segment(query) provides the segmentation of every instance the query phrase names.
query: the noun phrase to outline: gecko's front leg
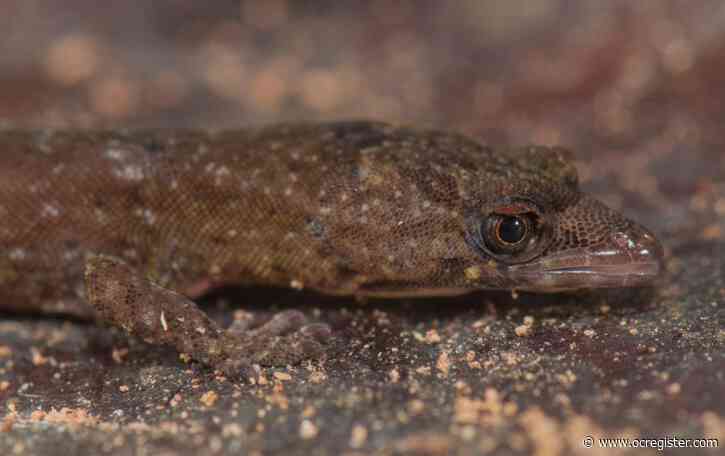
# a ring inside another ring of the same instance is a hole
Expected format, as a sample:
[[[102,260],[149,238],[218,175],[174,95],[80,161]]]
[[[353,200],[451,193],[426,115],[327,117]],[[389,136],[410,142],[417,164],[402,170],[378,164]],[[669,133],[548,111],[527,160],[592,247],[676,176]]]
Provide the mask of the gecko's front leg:
[[[129,333],[153,344],[171,345],[179,352],[188,354],[194,359],[235,377],[242,375],[254,364],[277,366],[297,363],[305,359],[316,358],[322,353],[323,347],[330,335],[329,326],[322,324],[307,324],[305,316],[299,311],[287,311],[276,314],[271,320],[255,327],[253,320],[236,321],[227,330],[223,330],[204,313],[193,301],[178,293],[160,286],[142,276],[121,259],[104,255],[91,255],[87,261],[85,274],[87,298],[103,321],[122,328]]]

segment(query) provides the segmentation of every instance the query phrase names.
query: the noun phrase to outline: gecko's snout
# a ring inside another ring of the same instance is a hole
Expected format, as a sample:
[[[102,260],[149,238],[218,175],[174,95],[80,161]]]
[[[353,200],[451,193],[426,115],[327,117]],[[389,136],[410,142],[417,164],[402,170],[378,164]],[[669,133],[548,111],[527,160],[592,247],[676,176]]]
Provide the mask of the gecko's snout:
[[[612,279],[602,279],[605,286],[642,286],[649,285],[659,277],[664,269],[664,255],[662,246],[652,233],[642,227],[638,226],[631,231],[627,232],[618,231],[611,234],[608,245],[601,249],[596,249],[591,253],[594,257],[592,267],[595,272],[599,267],[604,272],[610,272]],[[621,283],[615,278],[621,276]],[[602,257],[599,262],[596,257]],[[612,285],[607,284],[611,280]],[[612,257],[609,261],[607,257]]]
[[[626,231],[613,231],[605,241],[591,246],[575,248],[551,253],[535,262],[510,267],[508,273],[527,285],[521,288],[533,291],[546,291],[585,288],[610,288],[648,286],[653,284],[661,275],[664,269],[664,256],[662,247],[653,234],[641,226],[635,225]]]

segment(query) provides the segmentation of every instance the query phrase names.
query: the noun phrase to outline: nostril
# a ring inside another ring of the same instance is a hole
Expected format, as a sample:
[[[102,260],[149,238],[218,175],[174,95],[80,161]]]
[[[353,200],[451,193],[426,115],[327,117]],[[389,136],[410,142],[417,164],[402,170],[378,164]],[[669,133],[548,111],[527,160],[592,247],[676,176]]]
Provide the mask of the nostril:
[[[623,232],[616,232],[612,234],[612,240],[617,247],[623,251],[631,252],[636,249],[637,245],[634,238],[631,233]]]
[[[612,241],[622,252],[626,252],[634,262],[649,262],[661,264],[663,260],[663,249],[661,245],[654,235],[644,228],[639,228],[638,230],[629,232],[617,232],[612,235]]]

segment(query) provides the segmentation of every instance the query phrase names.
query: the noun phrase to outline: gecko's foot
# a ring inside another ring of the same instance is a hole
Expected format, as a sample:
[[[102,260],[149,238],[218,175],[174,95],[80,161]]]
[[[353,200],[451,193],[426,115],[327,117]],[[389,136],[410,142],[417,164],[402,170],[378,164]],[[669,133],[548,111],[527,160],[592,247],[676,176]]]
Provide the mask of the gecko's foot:
[[[189,354],[192,359],[221,370],[232,378],[249,374],[252,365],[277,366],[296,364],[305,359],[315,359],[320,356],[331,333],[330,328],[323,324],[307,324],[305,316],[300,311],[287,311],[277,314],[269,321],[259,324],[252,318],[238,320],[224,331],[187,297],[158,285],[139,274],[121,259],[104,255],[93,255],[86,260],[86,292],[89,303],[94,307],[100,320],[124,329],[150,343],[171,345],[179,352]]]
[[[252,317],[235,320],[222,336],[222,349],[225,359],[219,368],[228,375],[234,376],[243,375],[254,364],[265,366],[281,366],[297,364],[306,359],[318,359],[322,353],[331,336],[331,330],[328,325],[319,323],[308,324],[305,316],[299,311],[292,310],[277,313],[269,320],[261,324]]]

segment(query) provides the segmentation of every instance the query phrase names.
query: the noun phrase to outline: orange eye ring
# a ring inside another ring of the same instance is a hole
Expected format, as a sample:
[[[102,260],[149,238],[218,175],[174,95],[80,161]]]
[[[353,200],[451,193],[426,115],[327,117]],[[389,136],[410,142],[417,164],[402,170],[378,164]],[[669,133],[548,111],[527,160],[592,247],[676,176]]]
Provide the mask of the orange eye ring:
[[[522,252],[530,246],[532,239],[535,239],[535,229],[536,225],[535,220],[535,214],[531,213],[515,214],[507,214],[491,213],[482,224],[481,229],[481,235],[486,246],[493,254],[514,255]]]
[[[529,218],[516,215],[502,215],[497,217],[494,229],[496,240],[502,244],[513,246],[522,242],[528,235],[528,233],[531,228]]]

